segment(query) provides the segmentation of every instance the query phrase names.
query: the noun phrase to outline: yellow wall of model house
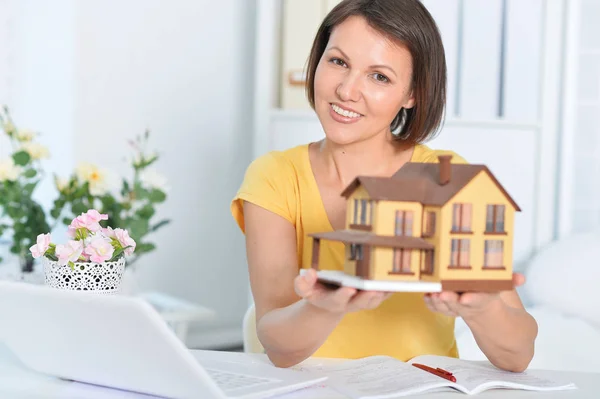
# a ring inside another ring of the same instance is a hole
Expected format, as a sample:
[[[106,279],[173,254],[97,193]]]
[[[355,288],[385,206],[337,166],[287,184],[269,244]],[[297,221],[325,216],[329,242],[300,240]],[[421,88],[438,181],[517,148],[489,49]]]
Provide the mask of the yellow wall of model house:
[[[365,199],[370,201],[371,199],[369,195],[362,185],[361,185],[356,188],[356,190],[348,197],[346,211],[346,229],[349,229],[350,225],[354,224],[355,200],[359,200]],[[345,253],[344,272],[350,275],[356,275],[356,261],[350,259],[350,245],[345,245]],[[372,224],[377,212],[376,200],[371,203],[372,205],[367,206],[368,211],[366,220],[368,224]],[[360,222],[360,202],[358,203],[359,209],[357,213],[358,217],[358,222]],[[372,253],[370,255],[371,264],[373,258]],[[372,212],[368,207],[373,206]]]
[[[412,236],[421,237],[422,215],[422,204],[414,202],[407,202],[385,201],[379,200],[376,207],[374,229],[373,231],[376,235],[393,236],[395,233],[396,210],[408,211],[412,211]],[[404,281],[411,280],[418,280],[421,257],[419,250],[412,250],[410,267],[414,275],[400,275],[388,274],[392,271],[393,265],[393,248],[385,247],[374,248],[371,260],[370,271],[373,279],[382,280],[400,280]]]
[[[514,220],[515,210],[513,206],[487,173],[482,171],[464,188],[442,207],[442,211],[440,223],[440,240],[438,248],[440,262],[436,264],[440,273],[440,278],[446,280],[456,280],[479,279],[483,280],[510,279],[512,275],[512,255],[513,251],[512,240],[514,228]],[[485,239],[496,240],[504,240],[503,263],[507,270],[483,270]],[[473,234],[458,234],[450,233],[452,226],[453,206],[457,203],[472,203],[471,229]],[[461,238],[470,239],[470,256],[469,263],[472,269],[449,269],[451,253],[451,240]],[[488,205],[505,205],[504,223],[506,235],[485,235]]]

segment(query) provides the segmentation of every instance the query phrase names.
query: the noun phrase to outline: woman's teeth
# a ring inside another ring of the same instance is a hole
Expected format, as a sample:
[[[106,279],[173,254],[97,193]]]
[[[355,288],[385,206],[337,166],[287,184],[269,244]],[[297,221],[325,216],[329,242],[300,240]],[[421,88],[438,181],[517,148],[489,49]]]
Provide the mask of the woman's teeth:
[[[345,110],[338,106],[334,104],[331,104],[332,109],[338,114],[346,117],[355,118],[360,117],[361,115],[357,113],[351,111]]]

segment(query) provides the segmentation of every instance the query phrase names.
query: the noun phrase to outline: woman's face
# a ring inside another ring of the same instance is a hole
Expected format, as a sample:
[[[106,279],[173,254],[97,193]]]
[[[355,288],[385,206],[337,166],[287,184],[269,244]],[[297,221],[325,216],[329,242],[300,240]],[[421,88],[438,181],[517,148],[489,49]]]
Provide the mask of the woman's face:
[[[324,53],[316,69],[314,85],[315,101],[315,109],[328,139],[335,143],[343,145],[362,141],[381,134],[388,134],[390,125],[401,108],[411,108],[415,105],[411,89],[412,67],[412,58],[410,52],[404,47],[392,42],[370,27],[362,17],[350,17],[334,28]]]

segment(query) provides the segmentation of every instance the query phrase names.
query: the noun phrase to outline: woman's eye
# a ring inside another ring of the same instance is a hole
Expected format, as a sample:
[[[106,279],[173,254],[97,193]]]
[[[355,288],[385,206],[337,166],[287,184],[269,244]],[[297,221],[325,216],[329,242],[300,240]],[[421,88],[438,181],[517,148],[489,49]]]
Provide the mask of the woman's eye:
[[[340,66],[346,66],[346,63],[342,60],[338,58],[332,58],[331,61],[334,64]]]
[[[381,74],[377,73],[375,73],[374,76],[377,81],[384,83],[388,83],[389,81],[389,79],[385,76]]]

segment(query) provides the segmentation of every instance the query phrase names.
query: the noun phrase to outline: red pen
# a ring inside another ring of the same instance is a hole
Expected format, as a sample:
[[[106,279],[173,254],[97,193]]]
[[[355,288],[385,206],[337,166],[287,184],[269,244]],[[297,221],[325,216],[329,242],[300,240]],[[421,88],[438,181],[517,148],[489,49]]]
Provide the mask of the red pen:
[[[440,368],[434,368],[421,364],[413,363],[412,365],[416,367],[429,372],[433,374],[446,379],[453,382],[456,382],[456,379],[451,372],[449,372]]]

